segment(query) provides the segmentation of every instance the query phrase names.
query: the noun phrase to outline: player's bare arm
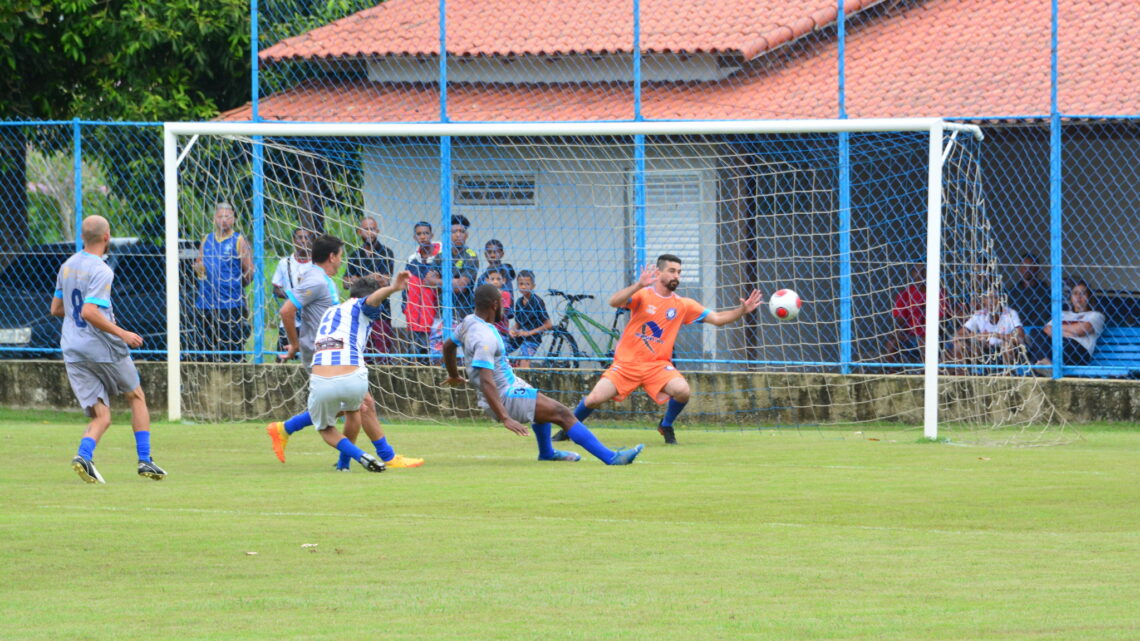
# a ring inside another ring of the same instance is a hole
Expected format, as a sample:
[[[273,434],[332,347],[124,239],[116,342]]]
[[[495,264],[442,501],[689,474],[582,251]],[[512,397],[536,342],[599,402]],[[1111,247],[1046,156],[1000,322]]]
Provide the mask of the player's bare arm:
[[[285,360],[291,360],[296,354],[299,348],[299,338],[297,330],[296,319],[297,309],[292,300],[287,300],[283,305],[280,311],[280,317],[286,333],[287,340],[286,353],[282,358]]]
[[[242,272],[242,285],[246,286],[252,283],[254,271],[250,246],[244,242],[244,236],[238,239],[240,257]]]
[[[142,337],[137,334],[124,330],[103,315],[96,304],[86,303],[82,306],[80,316],[92,326],[104,332],[118,337],[131,347],[135,348],[140,347],[143,343]]]
[[[659,278],[659,270],[655,264],[649,264],[644,267],[638,280],[632,284],[620,290],[610,297],[608,303],[611,307],[618,308],[623,307],[638,290],[651,285]]]
[[[386,286],[381,287],[368,296],[365,300],[365,304],[371,307],[375,307],[396,292],[405,290],[410,277],[410,272],[406,271],[401,271],[396,276],[395,281]]]
[[[746,299],[740,299],[740,305],[736,308],[709,313],[705,318],[703,322],[716,326],[722,326],[736,321],[745,315],[753,312],[761,304],[763,297],[762,293],[758,290],[753,290]]]
[[[65,315],[64,305],[62,299],[57,297],[53,297],[51,303],[50,312],[51,316],[63,318]]]
[[[492,373],[488,370],[480,368],[475,371],[479,379],[478,383],[489,407],[496,418],[510,431],[521,436],[526,436],[530,434],[529,428],[510,417],[500,399],[499,392],[494,383]]]
[[[458,387],[464,385],[467,381],[459,374],[456,357],[457,351],[457,344],[450,339],[446,339],[442,346],[442,358],[449,377],[442,382],[442,386]]]

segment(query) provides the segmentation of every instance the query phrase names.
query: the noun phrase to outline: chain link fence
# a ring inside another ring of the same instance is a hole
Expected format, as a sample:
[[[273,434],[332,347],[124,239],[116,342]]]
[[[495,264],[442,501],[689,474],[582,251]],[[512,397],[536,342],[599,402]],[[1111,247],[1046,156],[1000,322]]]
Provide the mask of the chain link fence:
[[[222,115],[231,120],[379,122],[853,118],[940,116],[982,125],[986,135],[980,162],[986,212],[1007,304],[1019,312],[1036,358],[1058,360],[1064,347],[1051,336],[1051,319],[1071,311],[1073,286],[1082,283],[1105,320],[1090,361],[1059,364],[1052,375],[1129,376],[1140,370],[1140,281],[1139,217],[1136,213],[1140,70],[1128,33],[1140,29],[1140,5],[1063,0],[1051,11],[1012,11],[1004,3],[925,0],[790,2],[730,0],[712,3],[659,0],[581,3],[513,3],[490,1],[266,0],[257,5],[256,97]],[[47,315],[55,267],[75,246],[76,228],[84,215],[105,215],[120,241],[120,284],[140,290],[138,310],[119,314],[146,331],[153,357],[162,357],[163,342],[161,128],[157,123],[5,122],[0,124],[0,201],[4,207],[5,232],[0,238],[0,282],[9,305],[0,318],[0,357],[58,356],[58,324]],[[185,230],[209,227],[205,206],[200,221],[182,221]],[[189,261],[199,239],[187,237],[184,249]]]

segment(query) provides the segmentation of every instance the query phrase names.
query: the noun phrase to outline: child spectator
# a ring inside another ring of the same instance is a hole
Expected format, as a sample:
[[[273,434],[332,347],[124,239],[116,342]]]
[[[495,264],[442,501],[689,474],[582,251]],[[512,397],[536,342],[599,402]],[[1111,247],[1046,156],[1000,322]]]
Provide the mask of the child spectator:
[[[488,263],[488,269],[478,278],[477,285],[481,285],[487,282],[488,275],[494,270],[500,270],[504,280],[504,285],[499,289],[514,294],[514,281],[516,277],[516,273],[512,265],[502,262],[505,252],[502,242],[496,239],[490,239],[485,245],[485,257]]]
[[[521,270],[517,276],[518,297],[512,310],[515,326],[510,332],[511,339],[508,345],[508,355],[518,349],[518,360],[516,366],[520,368],[529,368],[530,358],[534,356],[541,344],[543,332],[551,329],[553,325],[542,298],[533,293],[536,278],[531,270]]]
[[[511,316],[512,297],[511,293],[504,288],[505,284],[505,280],[503,272],[500,268],[493,268],[485,273],[486,283],[493,285],[499,289],[502,303],[503,313],[503,318],[495,324],[501,336],[505,339],[509,339],[509,323]]]

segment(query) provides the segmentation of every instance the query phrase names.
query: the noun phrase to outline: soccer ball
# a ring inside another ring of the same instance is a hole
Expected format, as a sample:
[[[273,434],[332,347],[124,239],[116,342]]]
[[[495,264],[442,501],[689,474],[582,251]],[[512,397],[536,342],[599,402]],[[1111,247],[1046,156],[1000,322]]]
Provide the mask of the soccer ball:
[[[802,301],[795,291],[788,289],[780,289],[771,296],[769,303],[769,309],[771,313],[777,320],[784,321],[790,321],[796,319],[802,306]]]

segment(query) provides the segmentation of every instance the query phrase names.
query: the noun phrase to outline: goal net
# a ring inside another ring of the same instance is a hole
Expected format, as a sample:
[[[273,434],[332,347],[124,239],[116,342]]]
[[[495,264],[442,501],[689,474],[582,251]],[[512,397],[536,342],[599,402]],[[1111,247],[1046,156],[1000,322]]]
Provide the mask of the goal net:
[[[521,377],[571,407],[591,389],[607,364],[627,319],[606,302],[662,253],[683,261],[678,293],[713,309],[731,309],[752,290],[794,289],[805,303],[796,321],[778,322],[765,306],[724,328],[698,323],[681,329],[672,363],[686,375],[694,393],[677,429],[780,429],[857,431],[902,425],[962,442],[1060,443],[1074,436],[1047,400],[1014,333],[1004,339],[958,335],[976,314],[1000,325],[1005,296],[995,261],[980,169],[983,141],[968,127],[925,120],[882,122],[580,123],[573,125],[397,125],[167,124],[167,246],[189,239],[215,255],[237,250],[235,259],[213,258],[208,274],[186,253],[168,259],[172,332],[180,339],[171,363],[172,414],[203,421],[276,420],[304,409],[308,374],[300,362],[281,362],[280,308],[300,269],[322,269],[305,262],[307,238],[329,233],[345,241],[346,261],[330,278],[342,300],[354,274],[412,271],[414,287],[393,297],[383,321],[372,326],[368,349],[374,395],[386,420],[483,421],[471,391],[440,388],[439,343],[471,308],[471,292],[481,282],[500,278],[516,316],[503,329]],[[625,402],[607,404],[590,419],[616,426],[655,426],[662,409],[639,390]],[[511,340],[509,329],[541,323],[540,301],[553,328],[528,339]],[[217,203],[231,206],[240,243],[229,237]]]

